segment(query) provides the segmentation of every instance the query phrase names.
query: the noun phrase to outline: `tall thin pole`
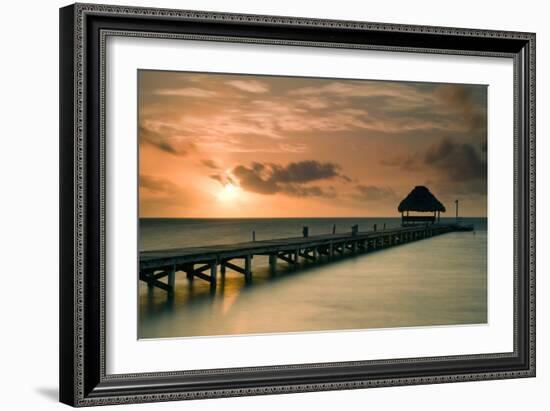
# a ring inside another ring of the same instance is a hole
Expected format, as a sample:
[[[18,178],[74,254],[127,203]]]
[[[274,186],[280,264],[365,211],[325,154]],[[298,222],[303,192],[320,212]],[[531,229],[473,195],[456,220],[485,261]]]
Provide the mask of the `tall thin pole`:
[[[459,204],[459,200],[457,200],[459,199],[455,200],[456,210],[456,222],[458,222],[458,214]]]

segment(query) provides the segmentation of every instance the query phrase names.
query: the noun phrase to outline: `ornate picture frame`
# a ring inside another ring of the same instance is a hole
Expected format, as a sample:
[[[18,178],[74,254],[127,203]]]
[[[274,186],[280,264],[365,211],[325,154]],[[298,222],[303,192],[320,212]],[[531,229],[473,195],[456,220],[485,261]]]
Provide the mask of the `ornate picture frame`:
[[[535,377],[535,33],[530,33],[345,21],[84,4],[74,4],[60,10],[60,382],[60,401],[69,405],[84,406],[315,391],[529,377]],[[106,41],[111,37],[212,41],[242,44],[277,45],[440,55],[480,56],[488,58],[503,58],[513,60],[514,114],[513,216],[514,246],[513,350],[508,352],[388,359],[384,358],[341,362],[283,364],[232,368],[191,369],[136,373],[108,374],[106,367],[107,348],[106,261],[108,254],[105,241],[109,218],[105,211],[106,186],[106,118],[105,93],[109,83],[106,70]]]

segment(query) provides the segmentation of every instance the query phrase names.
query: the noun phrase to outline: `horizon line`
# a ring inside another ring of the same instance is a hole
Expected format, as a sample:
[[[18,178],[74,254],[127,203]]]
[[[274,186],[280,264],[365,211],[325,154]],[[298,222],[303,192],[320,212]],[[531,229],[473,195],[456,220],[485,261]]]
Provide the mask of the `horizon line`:
[[[303,216],[291,217],[187,217],[165,216],[149,216],[143,217],[139,216],[138,219],[333,219],[356,218],[390,218],[401,219],[401,216],[345,216],[335,217],[331,216],[325,217],[320,216],[320,217]],[[486,216],[459,216],[459,218],[489,218]],[[442,216],[441,218],[452,219],[457,219],[453,216],[446,217]]]

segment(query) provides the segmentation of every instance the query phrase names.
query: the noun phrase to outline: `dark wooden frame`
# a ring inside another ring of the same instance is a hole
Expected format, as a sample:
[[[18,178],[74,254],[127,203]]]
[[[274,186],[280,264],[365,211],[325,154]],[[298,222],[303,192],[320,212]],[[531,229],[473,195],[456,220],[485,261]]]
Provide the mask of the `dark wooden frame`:
[[[535,376],[535,34],[526,33],[266,16],[81,4],[76,4],[60,9],[60,369],[60,401],[78,406],[311,391],[523,377]],[[194,38],[206,40],[434,53],[508,57],[514,60],[514,188],[515,192],[514,245],[514,352],[463,356],[364,361],[318,364],[289,365],[196,371],[192,370],[128,375],[106,375],[105,370],[104,243],[105,218],[104,205],[104,79],[104,39],[110,35],[176,38]]]

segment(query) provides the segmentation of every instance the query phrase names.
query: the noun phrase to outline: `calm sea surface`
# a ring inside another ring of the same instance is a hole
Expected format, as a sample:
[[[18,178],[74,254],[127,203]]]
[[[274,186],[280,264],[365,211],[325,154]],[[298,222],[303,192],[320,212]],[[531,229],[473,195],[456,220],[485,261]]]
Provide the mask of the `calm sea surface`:
[[[139,338],[178,337],[333,330],[487,323],[487,222],[485,218],[463,218],[465,224],[474,224],[475,232],[452,233],[358,256],[344,258],[331,263],[307,265],[302,269],[293,272],[281,261],[274,276],[269,274],[267,257],[253,257],[253,282],[247,286],[242,275],[227,269],[226,279],[220,279],[216,291],[212,293],[207,282],[196,279],[191,286],[184,273],[177,273],[175,298],[170,301],[162,289],[149,289],[143,282],[139,281]],[[148,250],[246,242],[251,240],[253,229],[258,240],[301,236],[303,226],[308,226],[310,235],[330,233],[335,223],[337,232],[349,232],[352,225],[358,224],[360,231],[371,230],[375,223],[380,230],[385,223],[387,228],[399,226],[400,220],[391,218],[338,218],[314,219],[301,218],[297,219],[141,219],[140,224],[140,250]]]

